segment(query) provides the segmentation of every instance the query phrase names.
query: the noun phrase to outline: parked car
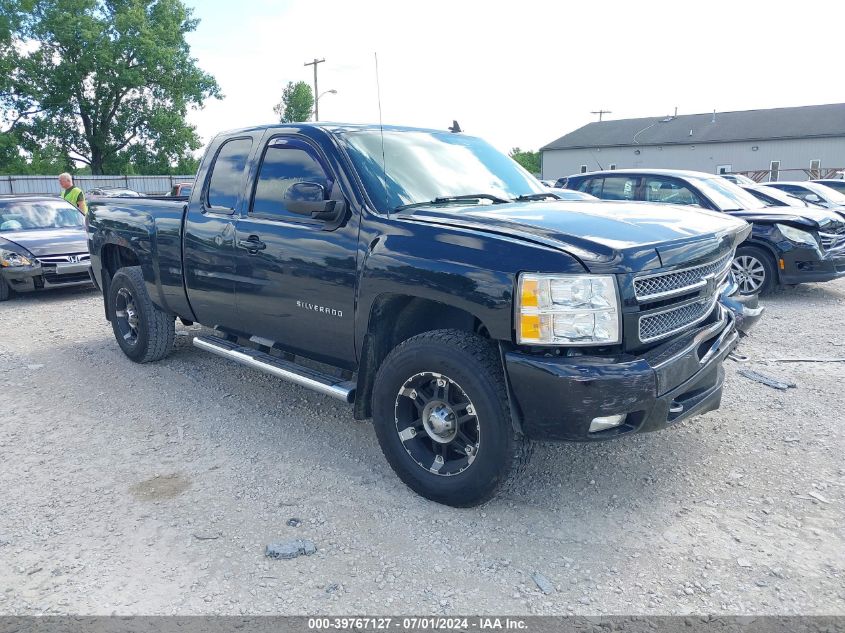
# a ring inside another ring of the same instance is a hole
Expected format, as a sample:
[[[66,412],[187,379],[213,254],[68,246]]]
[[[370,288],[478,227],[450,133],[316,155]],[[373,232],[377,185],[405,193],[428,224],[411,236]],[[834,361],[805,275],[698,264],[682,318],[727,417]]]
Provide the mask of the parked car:
[[[826,186],[835,190],[842,194],[845,194],[845,179],[840,178],[838,179],[821,179],[809,181],[811,182]]]
[[[190,196],[193,188],[193,182],[176,183],[172,188],[169,195],[173,197]]]
[[[838,207],[845,207],[845,194],[831,187],[810,181],[798,181],[790,182],[786,181],[782,182],[775,182],[763,183],[765,187],[778,189],[797,196],[809,202],[817,203],[827,208]]]
[[[559,199],[566,200],[591,200],[595,201],[600,199],[599,198],[583,192],[568,189],[553,188],[549,189],[550,193]]]
[[[750,178],[741,174],[720,174],[721,177],[735,184],[740,185],[756,185],[756,182]]]
[[[777,189],[756,184],[742,186],[742,188],[756,198],[766,206],[783,207],[813,208],[818,209],[821,205],[807,201],[793,194]]]
[[[555,187],[554,186],[555,182],[556,181],[552,180],[541,179],[540,182],[542,184],[546,187],[551,188]]]
[[[55,288],[91,284],[89,273],[89,260],[83,214],[74,206],[63,200],[52,197],[11,196],[0,199],[0,302],[9,299],[11,291],[22,293]]]
[[[107,187],[96,187],[89,190],[87,193],[92,196],[113,197],[142,197],[142,194],[136,191],[127,188]]]
[[[845,224],[840,216],[826,209],[766,207],[750,193],[717,175],[693,171],[645,169],[595,172],[570,176],[567,187],[589,193],[603,199],[657,202],[715,210],[743,218],[753,224],[753,232],[737,250],[733,270],[742,292],[752,294],[770,292],[776,285],[826,281],[845,276]]]
[[[132,361],[161,360],[173,348],[174,318],[215,327],[220,334],[195,336],[194,346],[353,404],[355,419],[373,418],[377,438],[391,467],[410,488],[429,499],[461,507],[484,502],[525,464],[532,439],[594,441],[660,429],[719,406],[724,376],[722,363],[738,342],[737,328],[748,328],[761,314],[752,301],[739,298],[728,272],[736,247],[751,231],[746,221],[723,214],[699,212],[679,225],[674,209],[658,205],[627,207],[553,199],[539,182],[483,140],[456,133],[398,127],[300,123],[249,128],[218,135],[207,148],[190,201],[93,202],[88,217],[92,265],[118,345]]]

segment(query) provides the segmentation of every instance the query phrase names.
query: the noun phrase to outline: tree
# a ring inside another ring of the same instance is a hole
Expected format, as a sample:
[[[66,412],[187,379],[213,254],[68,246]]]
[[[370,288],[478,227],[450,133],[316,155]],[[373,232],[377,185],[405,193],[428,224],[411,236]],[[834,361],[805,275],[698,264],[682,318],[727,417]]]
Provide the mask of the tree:
[[[27,175],[56,174],[73,169],[71,160],[58,148],[50,146],[44,147],[26,147],[22,139],[13,131],[8,133],[0,133],[0,174],[18,174]]]
[[[199,24],[181,0],[0,0],[0,134],[15,133],[25,153],[27,147],[52,147],[71,160],[89,165],[93,174],[125,173],[131,160],[141,152],[160,165],[173,165],[190,156],[201,144],[194,127],[186,123],[187,110],[202,107],[206,99],[222,97],[215,79],[197,66],[184,37]]]
[[[302,122],[310,120],[314,107],[314,96],[310,85],[303,81],[296,82],[298,83],[288,82],[283,92],[281,101],[274,108],[274,113],[279,115],[281,123]]]
[[[541,170],[540,163],[540,154],[536,151],[523,151],[518,147],[514,147],[508,155],[529,172],[533,174],[539,174]]]

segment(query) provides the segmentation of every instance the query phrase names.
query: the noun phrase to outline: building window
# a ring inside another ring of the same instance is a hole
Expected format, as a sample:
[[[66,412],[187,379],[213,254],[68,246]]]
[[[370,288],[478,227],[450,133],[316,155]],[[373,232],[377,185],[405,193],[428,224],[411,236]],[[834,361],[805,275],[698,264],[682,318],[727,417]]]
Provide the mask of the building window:
[[[732,173],[732,164],[725,164],[723,165],[717,165],[716,169],[716,173],[720,175]]]
[[[770,171],[769,182],[777,182],[779,177],[780,161],[771,161],[770,166]]]
[[[581,165],[580,168],[580,173],[585,173],[589,170],[588,169],[587,165]]]
[[[821,163],[820,159],[814,159],[810,161],[810,179],[818,179],[822,176],[820,174],[821,168]]]
[[[609,170],[616,170],[616,165],[615,163],[611,163],[610,165],[609,163]]]

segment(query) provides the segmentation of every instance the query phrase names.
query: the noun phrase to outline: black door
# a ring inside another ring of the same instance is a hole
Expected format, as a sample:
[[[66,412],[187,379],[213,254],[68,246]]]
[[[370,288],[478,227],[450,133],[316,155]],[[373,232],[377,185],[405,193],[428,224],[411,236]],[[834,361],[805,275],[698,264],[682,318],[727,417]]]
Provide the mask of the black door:
[[[330,224],[288,211],[284,202],[285,191],[297,182],[315,183],[323,187],[327,198],[344,200],[336,180],[319,151],[302,138],[290,136],[271,137],[263,151],[252,202],[236,223],[236,292],[240,329],[263,340],[263,344],[277,343],[286,349],[326,362],[347,367],[354,366],[354,302],[356,283],[356,266],[358,215],[348,213],[343,221]]]
[[[201,196],[194,196],[189,206],[184,233],[184,272],[188,298],[199,323],[212,327],[237,328],[237,317],[235,309],[235,234],[236,212],[242,204],[248,161],[253,142],[249,137],[227,139],[217,150]]]

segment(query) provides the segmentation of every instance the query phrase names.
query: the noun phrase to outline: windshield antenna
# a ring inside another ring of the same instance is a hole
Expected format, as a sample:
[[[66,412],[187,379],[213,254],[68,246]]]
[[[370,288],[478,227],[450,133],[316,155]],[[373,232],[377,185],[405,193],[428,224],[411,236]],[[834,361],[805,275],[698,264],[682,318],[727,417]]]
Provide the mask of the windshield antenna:
[[[386,165],[384,139],[382,116],[382,111],[380,95],[380,87],[378,63],[377,52],[374,52],[377,89],[377,94],[379,113],[379,125],[381,137],[382,160],[383,170],[383,180],[385,199],[385,207],[388,219],[389,219],[390,211],[388,201],[388,195],[386,169]]]

